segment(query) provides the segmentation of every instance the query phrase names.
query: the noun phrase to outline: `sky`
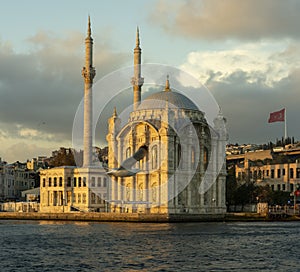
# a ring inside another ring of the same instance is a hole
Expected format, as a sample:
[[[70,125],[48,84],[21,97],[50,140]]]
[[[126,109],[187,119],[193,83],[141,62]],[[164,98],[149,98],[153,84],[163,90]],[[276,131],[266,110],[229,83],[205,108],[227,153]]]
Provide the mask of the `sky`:
[[[83,81],[81,75],[81,70],[84,63],[84,40],[86,33],[88,15],[91,16],[94,45],[94,64],[97,73],[95,82],[119,69],[132,65],[136,27],[139,26],[142,52],[142,62],[167,65],[181,69],[197,78],[213,95],[227,120],[227,127],[230,143],[263,143],[281,138],[284,132],[283,122],[268,124],[269,113],[285,108],[289,136],[294,136],[296,140],[300,140],[299,108],[300,64],[300,15],[300,0],[229,0],[225,1],[217,0],[141,0],[119,1],[115,0],[63,1],[40,1],[36,0],[20,1],[0,1],[0,96],[0,157],[7,162],[21,161],[42,155],[50,156],[52,151],[63,147],[72,147],[72,128],[74,117],[83,95]],[[105,146],[105,134],[106,128],[103,124],[95,138],[95,145]],[[132,98],[130,90],[124,97],[124,101]]]

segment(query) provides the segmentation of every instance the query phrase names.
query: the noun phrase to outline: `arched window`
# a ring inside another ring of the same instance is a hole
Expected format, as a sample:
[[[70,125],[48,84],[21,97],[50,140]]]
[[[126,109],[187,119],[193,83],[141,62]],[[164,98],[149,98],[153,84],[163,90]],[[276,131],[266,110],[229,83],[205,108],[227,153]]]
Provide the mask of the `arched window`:
[[[177,168],[181,168],[181,144],[177,144]]]
[[[73,179],[73,187],[76,187],[77,185],[77,180],[75,176]]]
[[[91,187],[95,187],[95,177],[92,177],[91,180]]]
[[[196,167],[195,151],[195,148],[193,147],[191,147],[191,169],[195,169]]]
[[[157,169],[158,165],[158,158],[157,154],[158,156],[157,152],[158,154],[157,149],[157,145],[156,145],[152,147],[151,154],[151,159],[152,169]]]
[[[71,187],[71,177],[68,177],[67,180],[67,187]]]
[[[59,186],[62,187],[62,177],[59,177]]]
[[[208,166],[208,151],[206,147],[204,147],[203,162],[204,166],[204,170],[206,170]]]
[[[57,185],[57,179],[58,178],[54,177],[54,187],[58,186]]]
[[[131,155],[131,149],[129,146],[126,150],[126,159],[130,157]]]
[[[81,181],[81,177],[79,177],[78,180],[78,187],[81,187],[82,185]]]
[[[138,189],[138,201],[142,201],[143,199],[143,184],[139,184]]]
[[[152,202],[156,202],[157,200],[157,189],[158,191],[157,183],[153,183],[155,184],[152,184],[151,189],[152,198]]]
[[[131,197],[130,188],[130,184],[127,184],[126,187],[126,201],[130,201],[130,195]]]

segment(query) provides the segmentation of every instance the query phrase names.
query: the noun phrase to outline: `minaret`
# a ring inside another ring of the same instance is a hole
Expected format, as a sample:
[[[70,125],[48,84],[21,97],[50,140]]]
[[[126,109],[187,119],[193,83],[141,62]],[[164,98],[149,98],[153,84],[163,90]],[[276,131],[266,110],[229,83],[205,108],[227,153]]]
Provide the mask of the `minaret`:
[[[84,120],[83,143],[84,148],[83,157],[83,167],[88,167],[92,165],[92,146],[93,142],[92,135],[92,122],[93,124],[92,115],[93,111],[92,106],[92,90],[93,80],[96,74],[95,69],[93,66],[93,40],[91,36],[91,32],[90,15],[88,18],[88,25],[87,36],[85,40],[85,66],[82,70],[82,75],[84,79]]]
[[[136,46],[134,50],[134,75],[132,78],[131,82],[133,86],[134,99],[133,100],[134,106],[133,104],[133,109],[136,110],[141,101],[141,88],[144,82],[144,80],[141,76],[141,52],[139,36],[139,29],[137,26],[136,39]]]

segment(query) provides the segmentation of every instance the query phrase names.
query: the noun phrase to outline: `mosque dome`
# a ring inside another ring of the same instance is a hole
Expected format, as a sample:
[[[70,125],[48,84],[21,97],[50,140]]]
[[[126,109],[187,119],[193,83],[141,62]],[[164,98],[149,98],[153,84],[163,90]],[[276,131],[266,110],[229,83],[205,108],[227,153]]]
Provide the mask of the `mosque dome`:
[[[182,94],[180,93],[171,91],[170,87],[169,86],[169,81],[167,78],[166,86],[165,90],[157,93],[152,94],[142,101],[137,110],[142,110],[161,109],[166,107],[166,102],[170,103],[168,104],[169,108],[176,108],[188,110],[195,110],[199,111],[198,107],[188,98]]]

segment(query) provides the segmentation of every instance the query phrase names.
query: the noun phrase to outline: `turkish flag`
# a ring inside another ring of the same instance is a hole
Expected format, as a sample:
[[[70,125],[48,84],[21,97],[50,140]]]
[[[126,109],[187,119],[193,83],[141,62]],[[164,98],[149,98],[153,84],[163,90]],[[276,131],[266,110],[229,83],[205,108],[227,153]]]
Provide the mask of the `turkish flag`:
[[[270,113],[270,117],[269,118],[268,123],[276,122],[280,122],[285,121],[285,109],[282,109],[282,110]]]

